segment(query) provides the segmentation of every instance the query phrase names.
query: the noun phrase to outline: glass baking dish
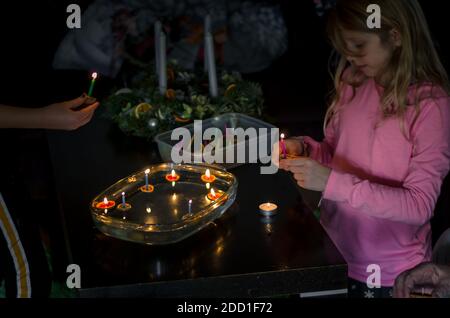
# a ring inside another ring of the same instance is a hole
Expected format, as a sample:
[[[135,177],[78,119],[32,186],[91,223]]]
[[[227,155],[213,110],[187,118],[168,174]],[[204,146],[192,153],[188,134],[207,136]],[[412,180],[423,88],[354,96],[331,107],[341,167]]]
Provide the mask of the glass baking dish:
[[[151,245],[176,243],[199,231],[211,222],[222,216],[233,203],[236,197],[238,182],[234,175],[220,168],[210,165],[197,165],[164,163],[150,166],[119,181],[94,198],[91,203],[91,213],[95,224],[99,230],[105,234],[119,239]],[[215,180],[209,183],[202,180],[208,168]],[[208,198],[208,194],[211,194],[211,188],[219,197]],[[179,180],[171,181],[172,169]],[[145,178],[147,168],[149,171],[147,184]],[[102,204],[105,200],[110,202],[109,207]],[[126,206],[121,205],[125,197]]]

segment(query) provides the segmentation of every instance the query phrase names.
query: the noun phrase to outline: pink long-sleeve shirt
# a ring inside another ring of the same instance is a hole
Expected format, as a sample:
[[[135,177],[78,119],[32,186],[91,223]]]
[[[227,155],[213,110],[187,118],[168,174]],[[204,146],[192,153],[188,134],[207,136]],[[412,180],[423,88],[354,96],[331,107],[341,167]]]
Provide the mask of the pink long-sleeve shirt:
[[[408,107],[402,132],[399,118],[390,118],[381,121],[380,97],[383,88],[377,85],[374,80],[369,79],[357,89],[353,99],[351,86],[344,85],[341,108],[326,129],[324,142],[319,143],[308,137],[304,137],[312,158],[330,167],[332,171],[323,194],[321,222],[327,232],[343,255],[348,264],[349,277],[365,283],[373,271],[368,272],[368,265],[375,264],[380,266],[381,286],[392,286],[397,276],[404,271],[431,258],[431,232],[430,221],[440,190],[441,185],[450,168],[450,98],[441,90],[433,90],[435,98],[424,98],[420,103],[420,115],[415,119],[415,107]],[[411,88],[410,96],[414,89],[418,89],[420,97],[427,96],[431,91],[430,85]]]

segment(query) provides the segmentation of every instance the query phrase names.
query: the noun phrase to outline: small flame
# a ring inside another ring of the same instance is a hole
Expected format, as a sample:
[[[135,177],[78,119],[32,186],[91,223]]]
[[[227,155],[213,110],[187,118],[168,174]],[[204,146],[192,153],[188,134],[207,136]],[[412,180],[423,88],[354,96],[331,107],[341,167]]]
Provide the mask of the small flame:
[[[92,73],[92,79],[95,80],[96,79],[98,75],[97,72],[93,72],[95,73]]]
[[[211,174],[210,176],[210,171],[208,168],[205,173],[205,176],[208,178],[210,178]]]
[[[216,194],[213,188],[211,188],[211,192],[210,192],[213,197],[217,196],[216,195]]]
[[[125,192],[122,192],[122,196],[125,196]]]
[[[149,207],[147,207],[146,210],[147,213],[151,213],[151,208]]]
[[[109,202],[106,196],[103,201],[103,202],[106,206]]]
[[[280,136],[281,139],[284,139],[285,138],[285,134],[283,132]]]
[[[176,171],[172,169],[171,174],[172,177],[175,177],[176,176],[175,172]]]
[[[145,175],[146,173],[147,175],[150,173],[150,169],[146,169],[145,171]]]
[[[189,202],[189,204],[192,204],[192,199],[190,199]]]

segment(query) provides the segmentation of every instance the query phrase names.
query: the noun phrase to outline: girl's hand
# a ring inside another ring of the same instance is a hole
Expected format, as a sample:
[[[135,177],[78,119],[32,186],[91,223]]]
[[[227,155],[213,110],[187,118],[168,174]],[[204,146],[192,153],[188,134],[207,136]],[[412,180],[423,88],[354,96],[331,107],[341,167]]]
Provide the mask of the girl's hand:
[[[331,169],[318,163],[318,162],[310,158],[303,157],[301,158],[281,160],[280,163],[280,168],[293,173],[293,175],[297,182],[299,186],[305,189],[321,192],[325,190],[329,177],[331,173]]]
[[[294,137],[296,138],[292,138],[284,140],[285,145],[287,154],[289,156],[297,157],[302,156],[305,149],[304,148],[303,139],[300,137]],[[279,149],[280,157],[283,153],[283,150],[281,146],[281,143],[279,143]]]
[[[42,123],[42,128],[47,129],[74,130],[88,123],[91,119],[96,109],[99,105],[98,101],[78,111],[73,110],[83,104],[90,99],[87,95],[83,94],[81,97],[68,101],[54,104],[44,107],[39,110],[40,114],[40,119]]]
[[[393,296],[396,298],[409,298],[413,292],[418,295],[425,294],[438,298],[446,298],[450,297],[450,267],[441,266],[431,263],[423,263],[414,268],[403,273],[397,277],[393,291]]]

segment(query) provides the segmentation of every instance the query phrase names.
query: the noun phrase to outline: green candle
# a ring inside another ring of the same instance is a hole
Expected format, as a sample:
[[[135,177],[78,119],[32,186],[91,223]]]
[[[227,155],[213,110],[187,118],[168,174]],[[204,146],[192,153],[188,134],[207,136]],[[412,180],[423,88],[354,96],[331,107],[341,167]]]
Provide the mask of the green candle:
[[[88,95],[88,96],[92,96],[93,91],[95,83],[97,77],[97,73],[95,71],[92,75],[92,79],[89,90]]]

